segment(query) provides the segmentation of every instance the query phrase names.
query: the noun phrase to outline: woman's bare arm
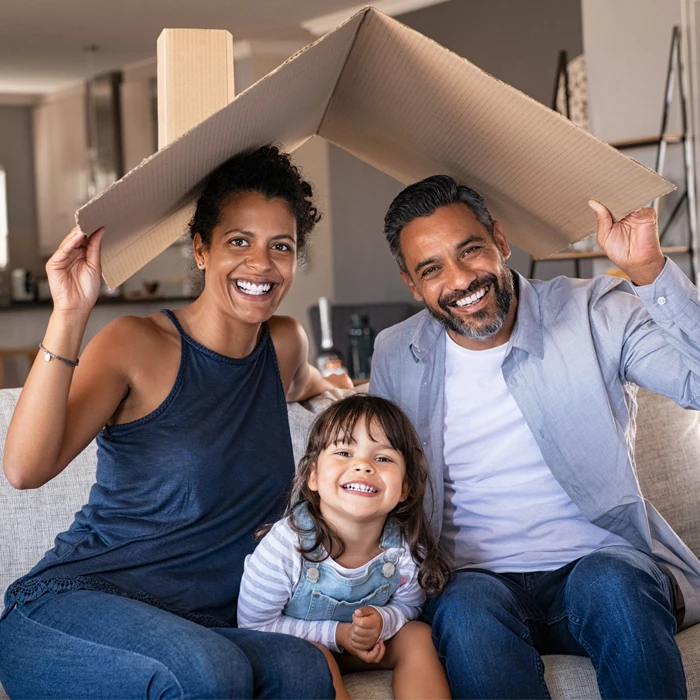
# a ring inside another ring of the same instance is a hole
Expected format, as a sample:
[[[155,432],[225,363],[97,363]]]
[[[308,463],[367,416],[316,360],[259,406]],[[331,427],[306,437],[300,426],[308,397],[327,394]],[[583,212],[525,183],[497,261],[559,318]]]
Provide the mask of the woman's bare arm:
[[[331,382],[328,378],[323,378],[318,369],[309,364],[308,360],[309,346],[308,338],[301,324],[293,318],[284,316],[274,316],[269,323],[270,332],[274,343],[286,396],[287,402],[301,401],[333,388],[352,388],[352,382],[347,374],[334,375]]]
[[[101,332],[95,339],[75,369],[56,359],[46,362],[43,351],[38,354],[22,392],[9,427],[4,452],[3,468],[9,482],[16,488],[37,488],[53,478],[87,445],[112,415],[128,390],[128,382],[119,365],[114,363],[114,342],[120,330],[112,328]],[[99,255],[102,232],[96,232],[87,243],[80,229],[73,229],[46,266],[55,307],[42,343],[46,348],[57,355],[72,360],[77,358],[89,315],[99,293],[100,279]],[[98,364],[98,356],[104,361]]]

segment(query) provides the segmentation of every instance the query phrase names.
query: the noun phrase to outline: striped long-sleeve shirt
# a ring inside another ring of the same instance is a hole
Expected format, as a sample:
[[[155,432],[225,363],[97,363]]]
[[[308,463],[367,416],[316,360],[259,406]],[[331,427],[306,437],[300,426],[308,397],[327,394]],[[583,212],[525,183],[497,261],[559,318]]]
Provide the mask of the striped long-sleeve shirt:
[[[294,594],[302,573],[302,557],[298,550],[299,542],[298,536],[290,527],[286,518],[274,525],[252,554],[247,557],[238,600],[238,627],[263,631],[284,633],[322,644],[333,651],[343,651],[336,643],[336,630],[338,622],[331,620],[313,621],[294,618],[282,614],[282,610]],[[398,561],[401,584],[385,606],[375,606],[384,621],[380,639],[387,640],[394,636],[406,622],[417,618],[426,596],[417,582],[418,569],[407,547],[404,543],[404,550]],[[365,570],[368,564],[356,569],[346,569],[327,557],[323,563],[333,567],[342,575],[353,578]]]

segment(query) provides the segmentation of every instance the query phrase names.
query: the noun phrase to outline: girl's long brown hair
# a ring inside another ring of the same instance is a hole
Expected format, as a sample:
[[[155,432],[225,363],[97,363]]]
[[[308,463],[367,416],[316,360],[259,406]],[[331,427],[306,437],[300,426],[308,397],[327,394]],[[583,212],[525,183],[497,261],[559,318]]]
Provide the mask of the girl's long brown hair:
[[[315,536],[308,547],[299,546],[299,552],[308,560],[321,544],[336,556],[340,556],[345,548],[342,538],[324,519],[321,513],[319,494],[308,487],[309,474],[315,468],[320,454],[331,444],[352,443],[354,430],[359,421],[364,419],[368,434],[374,439],[373,430],[379,427],[383,430],[391,446],[402,454],[406,465],[406,479],[409,487],[407,499],[399,503],[387,516],[398,521],[402,536],[408,544],[412,556],[419,568],[418,582],[428,595],[436,595],[443,589],[450,577],[450,564],[446,555],[439,546],[424,511],[423,503],[426,484],[430,486],[425,458],[417,435],[410,421],[397,405],[386,399],[357,393],[335,402],[318,416],[311,427],[306,453],[299,463],[285,515],[289,517],[290,526],[299,534]],[[313,524],[311,532],[299,526],[295,519],[295,507],[306,501]]]

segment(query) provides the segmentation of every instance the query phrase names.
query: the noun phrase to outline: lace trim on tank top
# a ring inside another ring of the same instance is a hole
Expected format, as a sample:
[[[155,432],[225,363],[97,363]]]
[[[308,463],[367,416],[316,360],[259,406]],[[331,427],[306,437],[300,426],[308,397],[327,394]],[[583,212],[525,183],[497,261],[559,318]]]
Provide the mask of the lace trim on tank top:
[[[166,606],[157,599],[145,593],[128,593],[96,577],[83,575],[72,577],[60,577],[34,578],[24,581],[17,581],[8,588],[5,596],[6,612],[15,605],[23,605],[31,602],[46,594],[57,594],[79,590],[97,591],[128,598],[140,602],[144,603],[206,627],[231,628],[230,624],[206,614],[194,613]]]

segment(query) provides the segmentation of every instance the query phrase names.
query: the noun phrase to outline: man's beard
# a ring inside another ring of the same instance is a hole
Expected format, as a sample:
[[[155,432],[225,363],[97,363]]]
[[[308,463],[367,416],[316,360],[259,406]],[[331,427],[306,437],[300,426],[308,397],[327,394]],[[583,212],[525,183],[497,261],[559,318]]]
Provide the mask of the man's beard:
[[[438,301],[438,308],[426,304],[429,311],[446,329],[467,338],[479,340],[488,338],[498,333],[503,326],[508,315],[514,294],[514,286],[512,274],[507,266],[503,264],[498,277],[492,273],[488,273],[473,281],[466,290],[458,290],[448,295],[442,296]],[[468,316],[464,317],[457,315],[451,305],[456,301],[472,294],[486,285],[490,286],[489,293],[493,293],[495,301],[495,310],[490,299],[485,308]]]

